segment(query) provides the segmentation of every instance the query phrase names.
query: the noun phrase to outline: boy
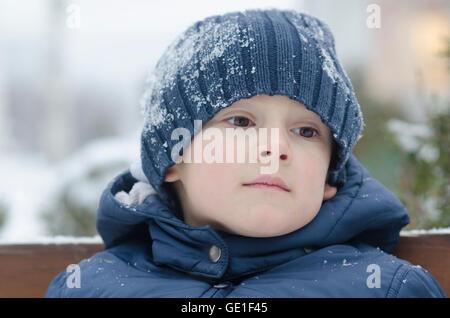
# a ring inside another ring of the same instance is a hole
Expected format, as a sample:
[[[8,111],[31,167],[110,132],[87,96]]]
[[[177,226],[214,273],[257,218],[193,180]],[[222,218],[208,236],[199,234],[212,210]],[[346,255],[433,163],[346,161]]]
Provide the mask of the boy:
[[[191,26],[164,53],[151,76],[143,100],[145,123],[141,138],[141,163],[118,176],[103,193],[98,210],[97,227],[107,249],[80,263],[80,288],[72,288],[66,282],[67,275],[64,271],[54,279],[47,292],[47,297],[444,297],[442,290],[428,272],[388,254],[397,242],[400,229],[409,222],[407,212],[391,192],[371,177],[351,153],[363,127],[362,115],[351,84],[336,56],[333,35],[322,21],[306,14],[272,9],[268,10],[251,10],[210,17]],[[245,155],[245,161],[239,161],[239,151]],[[238,132],[247,134],[239,142]]]

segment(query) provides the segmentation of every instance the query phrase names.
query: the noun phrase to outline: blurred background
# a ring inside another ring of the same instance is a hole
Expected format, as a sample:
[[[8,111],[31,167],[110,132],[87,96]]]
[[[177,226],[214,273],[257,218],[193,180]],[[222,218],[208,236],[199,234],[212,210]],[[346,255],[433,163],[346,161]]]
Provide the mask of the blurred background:
[[[144,0],[84,1],[43,0],[37,1],[0,0],[0,241],[33,241],[38,237],[59,235],[82,236],[96,236],[95,215],[100,195],[111,179],[139,158],[139,133],[143,123],[139,101],[147,75],[170,42],[191,24],[210,15],[251,8],[271,8],[294,9],[312,14],[327,23],[335,36],[337,53],[353,84],[364,115],[366,125],[362,137],[353,152],[371,174],[398,196],[410,213],[411,223],[406,229],[450,228],[450,98],[449,94],[450,50],[450,2],[445,0],[416,1],[412,0],[344,1],[320,0],[230,0],[224,1]]]

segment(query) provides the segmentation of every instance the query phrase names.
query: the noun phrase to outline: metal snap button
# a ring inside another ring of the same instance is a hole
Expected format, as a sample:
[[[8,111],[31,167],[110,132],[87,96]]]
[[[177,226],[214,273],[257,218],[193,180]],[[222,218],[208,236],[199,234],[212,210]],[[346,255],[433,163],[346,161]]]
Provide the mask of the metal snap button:
[[[212,245],[209,251],[209,257],[210,261],[215,263],[220,259],[221,253],[221,249],[218,247],[214,245]]]
[[[228,287],[230,285],[227,283],[220,283],[213,286],[213,287],[217,289],[223,289]]]

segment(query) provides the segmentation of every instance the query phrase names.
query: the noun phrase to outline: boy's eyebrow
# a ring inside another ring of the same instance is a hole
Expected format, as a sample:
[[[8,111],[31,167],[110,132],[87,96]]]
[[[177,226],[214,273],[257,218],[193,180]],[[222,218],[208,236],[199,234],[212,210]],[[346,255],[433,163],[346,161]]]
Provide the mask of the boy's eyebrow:
[[[300,109],[292,111],[289,112],[291,118],[294,118],[301,117],[301,119],[309,119],[322,123],[322,122],[319,116],[315,113],[305,108],[305,109],[300,108]],[[223,113],[226,113],[234,111],[246,111],[251,113],[253,111],[249,110],[249,107],[255,109],[258,107],[254,104],[246,101],[242,101],[246,104],[240,105],[242,104],[236,104],[227,108],[223,109]]]
[[[300,111],[291,112],[289,115],[293,122],[299,121],[306,120],[312,123],[313,124],[317,125],[317,128],[321,129],[325,129],[326,127],[319,115],[313,112],[306,109],[303,109]]]
[[[292,117],[292,118],[296,118],[297,116],[298,113],[300,118],[301,116],[301,119],[307,118],[308,119],[322,123],[320,116],[316,114],[309,111],[303,111],[300,115],[297,111],[294,116],[293,114]]]

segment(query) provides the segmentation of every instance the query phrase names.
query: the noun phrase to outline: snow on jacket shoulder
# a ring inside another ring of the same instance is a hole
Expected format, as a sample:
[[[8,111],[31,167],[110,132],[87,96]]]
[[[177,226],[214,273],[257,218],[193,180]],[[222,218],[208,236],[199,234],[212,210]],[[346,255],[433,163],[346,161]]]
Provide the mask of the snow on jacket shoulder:
[[[397,242],[400,230],[409,222],[407,213],[400,201],[386,188],[371,176],[352,154],[346,165],[347,180],[334,197],[323,204],[318,214],[308,225],[287,235],[265,238],[249,238],[217,231],[208,226],[192,227],[177,218],[166,203],[161,201],[157,195],[149,195],[142,204],[135,206],[125,205],[115,200],[114,195],[120,191],[129,192],[136,181],[127,170],[114,179],[102,194],[97,215],[97,228],[105,244],[105,250],[79,263],[79,285],[70,284],[71,274],[64,271],[57,275],[48,288],[46,297],[445,297],[444,293],[431,275],[424,269],[389,254]],[[216,259],[210,259],[211,252],[216,255]]]

